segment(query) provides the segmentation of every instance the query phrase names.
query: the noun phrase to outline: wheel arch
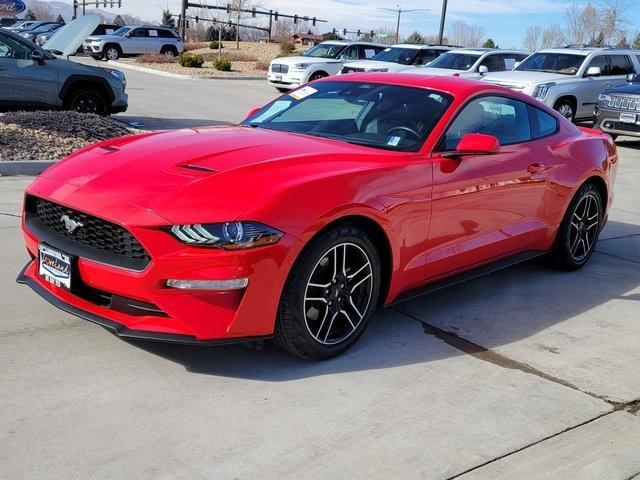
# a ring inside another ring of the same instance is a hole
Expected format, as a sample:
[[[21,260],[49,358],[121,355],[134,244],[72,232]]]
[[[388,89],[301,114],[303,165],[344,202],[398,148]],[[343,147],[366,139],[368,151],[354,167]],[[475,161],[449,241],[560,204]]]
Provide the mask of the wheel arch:
[[[319,70],[315,70],[309,75],[308,79],[310,80],[314,75],[321,74],[325,76],[325,77],[330,76],[328,72],[326,70],[322,69],[317,69]]]
[[[115,96],[111,87],[106,79],[88,75],[72,75],[67,78],[60,90],[59,97],[64,106],[68,100],[71,93],[80,88],[93,87],[97,87],[105,96],[110,104],[115,100]]]
[[[594,184],[598,190],[600,194],[602,202],[603,207],[606,214],[608,202],[608,187],[604,179],[597,175],[592,175],[586,179],[580,186],[578,190],[584,185],[588,183]]]
[[[565,93],[561,94],[554,100],[553,105],[553,109],[555,110],[557,105],[562,101],[564,100],[568,100],[572,103],[574,110],[574,115],[577,114],[578,101],[576,96],[571,94],[563,94]]]

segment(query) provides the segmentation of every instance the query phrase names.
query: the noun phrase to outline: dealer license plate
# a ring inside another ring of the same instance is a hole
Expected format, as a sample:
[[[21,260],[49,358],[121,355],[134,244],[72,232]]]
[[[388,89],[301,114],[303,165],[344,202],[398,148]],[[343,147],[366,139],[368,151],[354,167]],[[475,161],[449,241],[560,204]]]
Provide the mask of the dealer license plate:
[[[637,120],[637,114],[624,113],[620,113],[620,120],[622,123],[635,124]]]
[[[49,282],[59,287],[71,288],[72,267],[71,256],[48,246],[49,245],[39,244],[39,275]]]

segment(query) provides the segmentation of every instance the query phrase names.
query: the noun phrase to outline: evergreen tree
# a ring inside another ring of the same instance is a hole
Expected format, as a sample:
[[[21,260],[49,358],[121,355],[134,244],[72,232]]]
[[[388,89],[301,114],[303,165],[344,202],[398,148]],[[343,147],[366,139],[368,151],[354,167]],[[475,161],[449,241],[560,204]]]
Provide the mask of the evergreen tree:
[[[175,29],[176,27],[175,19],[172,15],[170,10],[168,9],[164,9],[162,13],[162,16],[161,25]]]
[[[64,25],[66,23],[64,19],[61,14],[59,14],[56,20],[57,23]]]
[[[419,32],[415,31],[409,35],[405,41],[410,44],[421,44],[425,43],[425,39],[424,38]]]
[[[481,46],[484,48],[497,48],[497,47],[493,39],[489,38],[484,42],[485,43]]]
[[[332,32],[329,32],[322,34],[323,40],[326,41],[339,40],[343,40],[343,37],[342,37],[336,33]],[[368,40],[364,40],[362,41],[366,41]]]

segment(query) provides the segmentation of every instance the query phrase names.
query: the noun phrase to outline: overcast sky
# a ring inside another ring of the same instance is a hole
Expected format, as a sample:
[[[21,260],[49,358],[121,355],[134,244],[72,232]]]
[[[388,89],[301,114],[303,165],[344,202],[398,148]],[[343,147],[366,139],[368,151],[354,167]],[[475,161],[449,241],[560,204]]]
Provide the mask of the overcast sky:
[[[484,27],[488,36],[492,37],[499,45],[506,48],[520,45],[525,29],[532,24],[545,25],[562,20],[567,6],[572,3],[586,3],[588,0],[449,0],[447,21],[459,19],[478,24]],[[377,7],[396,7],[394,2],[366,0],[318,0],[311,2],[302,2],[298,0],[258,0],[259,4],[282,13],[312,16],[329,20],[327,27],[321,26],[320,31],[327,31],[334,27],[365,30],[376,29],[382,26],[395,28],[396,17],[394,13],[381,10]],[[442,4],[442,0],[403,0],[399,5],[404,9],[427,8],[428,12],[408,12],[403,15],[401,25],[401,36],[416,30],[426,33],[435,33],[438,29]],[[181,0],[123,0],[122,12],[136,15],[148,20],[159,20],[162,7],[168,6],[174,13],[179,13]],[[640,18],[640,0],[634,0],[630,18]],[[198,0],[211,5],[226,5],[226,0]],[[640,26],[632,23],[629,29],[634,30]]]

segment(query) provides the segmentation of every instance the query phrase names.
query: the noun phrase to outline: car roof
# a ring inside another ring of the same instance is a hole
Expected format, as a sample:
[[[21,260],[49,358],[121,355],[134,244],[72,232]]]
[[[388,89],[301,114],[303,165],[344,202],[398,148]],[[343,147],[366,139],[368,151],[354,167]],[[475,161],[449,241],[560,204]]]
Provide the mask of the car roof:
[[[528,55],[531,53],[526,51],[521,50],[505,49],[481,48],[457,48],[449,53],[469,54],[474,55],[476,54],[480,56],[486,53],[507,54],[521,54]]]
[[[418,44],[402,43],[391,45],[389,47],[399,48],[414,49],[443,49],[450,50],[457,47],[445,45],[438,45]]]
[[[616,53],[631,53],[636,54],[640,53],[640,50],[636,49],[615,48],[607,47],[588,47],[579,46],[577,47],[570,47],[560,48],[544,49],[535,53],[556,53],[560,54],[562,53],[586,56],[591,55],[589,54],[599,52]]]

